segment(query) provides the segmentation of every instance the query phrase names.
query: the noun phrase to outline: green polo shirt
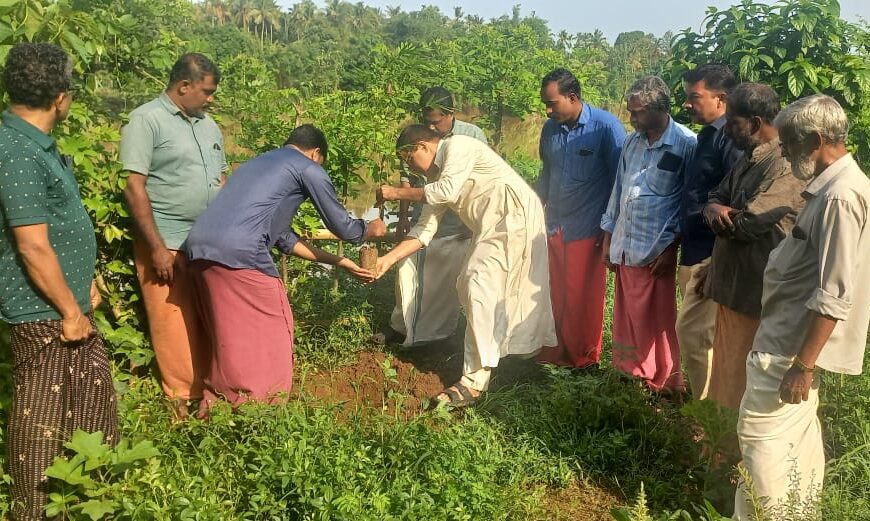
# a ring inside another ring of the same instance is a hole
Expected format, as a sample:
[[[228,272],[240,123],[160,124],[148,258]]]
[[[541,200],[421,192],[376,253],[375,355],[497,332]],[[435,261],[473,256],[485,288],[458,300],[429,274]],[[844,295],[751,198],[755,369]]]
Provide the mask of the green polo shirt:
[[[225,158],[223,137],[216,123],[209,116],[187,117],[164,92],[157,98],[139,107],[130,113],[129,122],[121,130],[120,157],[124,170],[147,176],[146,191],[150,200],[157,229],[169,249],[179,249],[196,219],[214,198],[220,187],[221,174],[228,169]]]
[[[90,291],[96,260],[96,243],[93,225],[81,202],[78,186],[71,168],[58,152],[55,141],[48,135],[6,110],[2,116],[0,128],[0,207],[2,214],[0,225],[0,318],[7,323],[19,323],[50,319],[61,319],[60,315],[31,282],[16,247],[12,228],[26,225],[47,224],[49,241],[57,256],[66,281],[83,312],[90,309]]]

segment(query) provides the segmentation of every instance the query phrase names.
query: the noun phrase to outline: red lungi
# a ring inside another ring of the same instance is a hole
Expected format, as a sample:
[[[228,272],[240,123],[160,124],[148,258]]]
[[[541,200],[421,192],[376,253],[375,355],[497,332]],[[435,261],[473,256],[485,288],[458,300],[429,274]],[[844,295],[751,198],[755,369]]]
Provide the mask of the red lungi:
[[[206,409],[221,397],[235,406],[248,400],[254,400],[274,403],[284,400],[292,385],[293,367],[293,318],[286,292],[281,280],[253,269],[231,269],[217,263],[199,260],[193,263],[199,308],[204,322],[212,335],[213,357],[205,381],[204,398],[202,408]]]
[[[675,273],[658,278],[652,277],[649,267],[633,267],[621,265],[617,268],[613,321],[613,365],[622,372],[645,379],[650,388],[657,391],[666,388],[680,391],[684,389],[683,377],[680,371],[680,351],[675,329],[676,318]]]
[[[597,238],[593,238],[564,242],[561,230],[548,239],[551,297],[559,346],[543,348],[538,361],[573,367],[584,367],[599,363],[601,354],[606,286],[606,269],[602,261],[601,247],[596,247]]]

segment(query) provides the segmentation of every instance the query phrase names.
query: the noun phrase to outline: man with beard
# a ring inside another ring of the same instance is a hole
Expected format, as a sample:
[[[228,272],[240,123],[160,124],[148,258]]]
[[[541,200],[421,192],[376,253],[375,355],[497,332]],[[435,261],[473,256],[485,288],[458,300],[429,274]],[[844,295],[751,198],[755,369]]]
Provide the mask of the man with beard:
[[[543,348],[539,360],[562,366],[581,368],[598,365],[601,355],[607,270],[601,262],[601,236],[600,221],[611,192],[625,134],[622,123],[612,114],[583,102],[579,82],[571,72],[565,69],[555,69],[544,77],[541,84],[541,99],[546,108],[548,119],[541,132],[539,150],[543,165],[536,189],[545,205],[545,219],[547,225],[551,296],[559,346]]]
[[[745,359],[751,347],[761,309],[761,292],[763,273],[770,253],[791,230],[797,213],[804,205],[800,195],[805,183],[792,175],[787,161],[782,156],[778,134],[772,123],[780,108],[780,101],[775,91],[769,86],[755,83],[742,83],[728,97],[726,131],[736,147],[746,153],[717,188],[711,191],[708,204],[704,207],[704,217],[716,236],[709,273],[704,284],[704,294],[718,305],[715,327],[709,397],[720,405],[734,409],[738,407],[745,388]]]
[[[741,403],[737,431],[745,466],[754,494],[775,518],[783,518],[783,505],[790,502],[804,506],[817,500],[822,488],[825,461],[821,427],[818,415],[818,385],[816,367],[839,374],[861,374],[870,316],[870,292],[867,287],[870,276],[870,182],[845,147],[849,122],[841,106],[830,96],[816,95],[796,101],[781,111],[774,122],[779,131],[782,149],[796,177],[808,183],[802,195],[807,202],[790,234],[771,252],[764,276],[760,324],[746,362],[747,388]],[[737,490],[735,520],[755,519],[746,482]]]
[[[680,264],[678,271],[678,283],[682,296],[682,303],[676,327],[683,363],[694,399],[705,399],[709,384],[716,311],[716,303],[703,295],[703,284],[697,284],[709,267],[715,235],[703,218],[702,212],[710,191],[714,189],[742,155],[725,133],[727,95],[736,84],[736,79],[728,66],[717,64],[706,64],[686,72],[683,76],[686,101],[683,105],[693,122],[705,125],[698,134],[698,144],[686,172],[686,182],[681,203],[680,222],[682,236]]]
[[[676,270],[679,230],[679,213],[686,168],[696,146],[695,134],[669,117],[671,98],[667,85],[659,77],[649,76],[636,81],[625,96],[631,123],[636,130],[626,138],[617,170],[616,181],[601,224],[604,234],[603,261],[616,275],[613,321],[613,365],[622,372],[642,378],[653,391],[683,392],[684,386],[680,365],[679,345],[676,336]]]

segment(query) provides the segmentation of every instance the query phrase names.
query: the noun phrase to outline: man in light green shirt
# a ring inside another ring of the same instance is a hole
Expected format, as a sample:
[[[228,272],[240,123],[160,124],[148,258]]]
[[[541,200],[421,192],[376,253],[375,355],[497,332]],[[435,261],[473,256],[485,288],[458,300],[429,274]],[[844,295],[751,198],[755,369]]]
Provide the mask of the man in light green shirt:
[[[128,124],[123,127],[120,154],[124,170],[129,173],[125,196],[135,224],[134,257],[148,319],[152,343],[159,368],[164,392],[170,398],[179,417],[186,417],[188,401],[202,398],[203,378],[210,360],[207,333],[197,314],[185,256],[178,254],[195,220],[215,197],[227,168],[222,135],[214,120],[205,113],[215,94],[220,78],[219,69],[206,57],[196,52],[182,55],[173,67],[167,89],[156,98],[131,112]]]

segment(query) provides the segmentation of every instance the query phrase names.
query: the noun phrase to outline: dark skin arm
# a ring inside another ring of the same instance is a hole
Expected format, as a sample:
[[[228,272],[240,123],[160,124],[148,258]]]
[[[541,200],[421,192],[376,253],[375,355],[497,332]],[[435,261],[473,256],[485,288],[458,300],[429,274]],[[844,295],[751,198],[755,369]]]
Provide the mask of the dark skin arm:
[[[722,204],[710,202],[704,208],[703,213],[704,219],[710,227],[717,235],[726,234],[730,234],[734,229],[734,225],[731,217],[735,210],[728,206]]]
[[[611,262],[610,257],[610,249],[612,234],[606,231],[602,231],[602,235],[600,240],[602,249],[602,260],[608,270],[612,272],[616,272],[616,265]]]
[[[650,265],[651,275],[655,278],[659,278],[675,272],[677,264],[677,255],[678,243],[675,241],[665,248],[665,249]]]
[[[151,259],[157,276],[160,281],[171,284],[173,277],[174,256],[166,246],[157,229],[153,216],[151,203],[145,188],[147,177],[139,173],[131,172],[127,180],[127,186],[124,193],[126,201],[135,225],[139,239],[145,241],[151,253]]]
[[[365,282],[369,282],[375,279],[375,274],[368,270],[362,268],[348,258],[335,255],[314,246],[304,241],[300,240],[293,245],[293,255],[306,260],[311,261],[338,266],[346,270],[359,280]]]
[[[410,230],[410,214],[409,210],[410,206],[410,201],[400,201],[397,226],[397,236],[402,239]],[[402,182],[399,188],[412,188],[409,182]]]
[[[815,363],[825,344],[836,326],[837,320],[812,311],[810,326],[797,357],[803,364],[811,368],[815,368]],[[815,372],[807,371],[795,364],[786,372],[780,385],[780,398],[785,403],[798,404],[808,399]]]
[[[17,249],[29,278],[40,292],[59,313],[62,318],[62,332],[60,338],[62,342],[77,342],[85,340],[94,333],[91,323],[83,313],[66,281],[56,254],[49,241],[47,224],[36,224],[11,228]],[[92,304],[99,301],[99,295],[95,293],[95,287],[92,283],[91,294]]]

